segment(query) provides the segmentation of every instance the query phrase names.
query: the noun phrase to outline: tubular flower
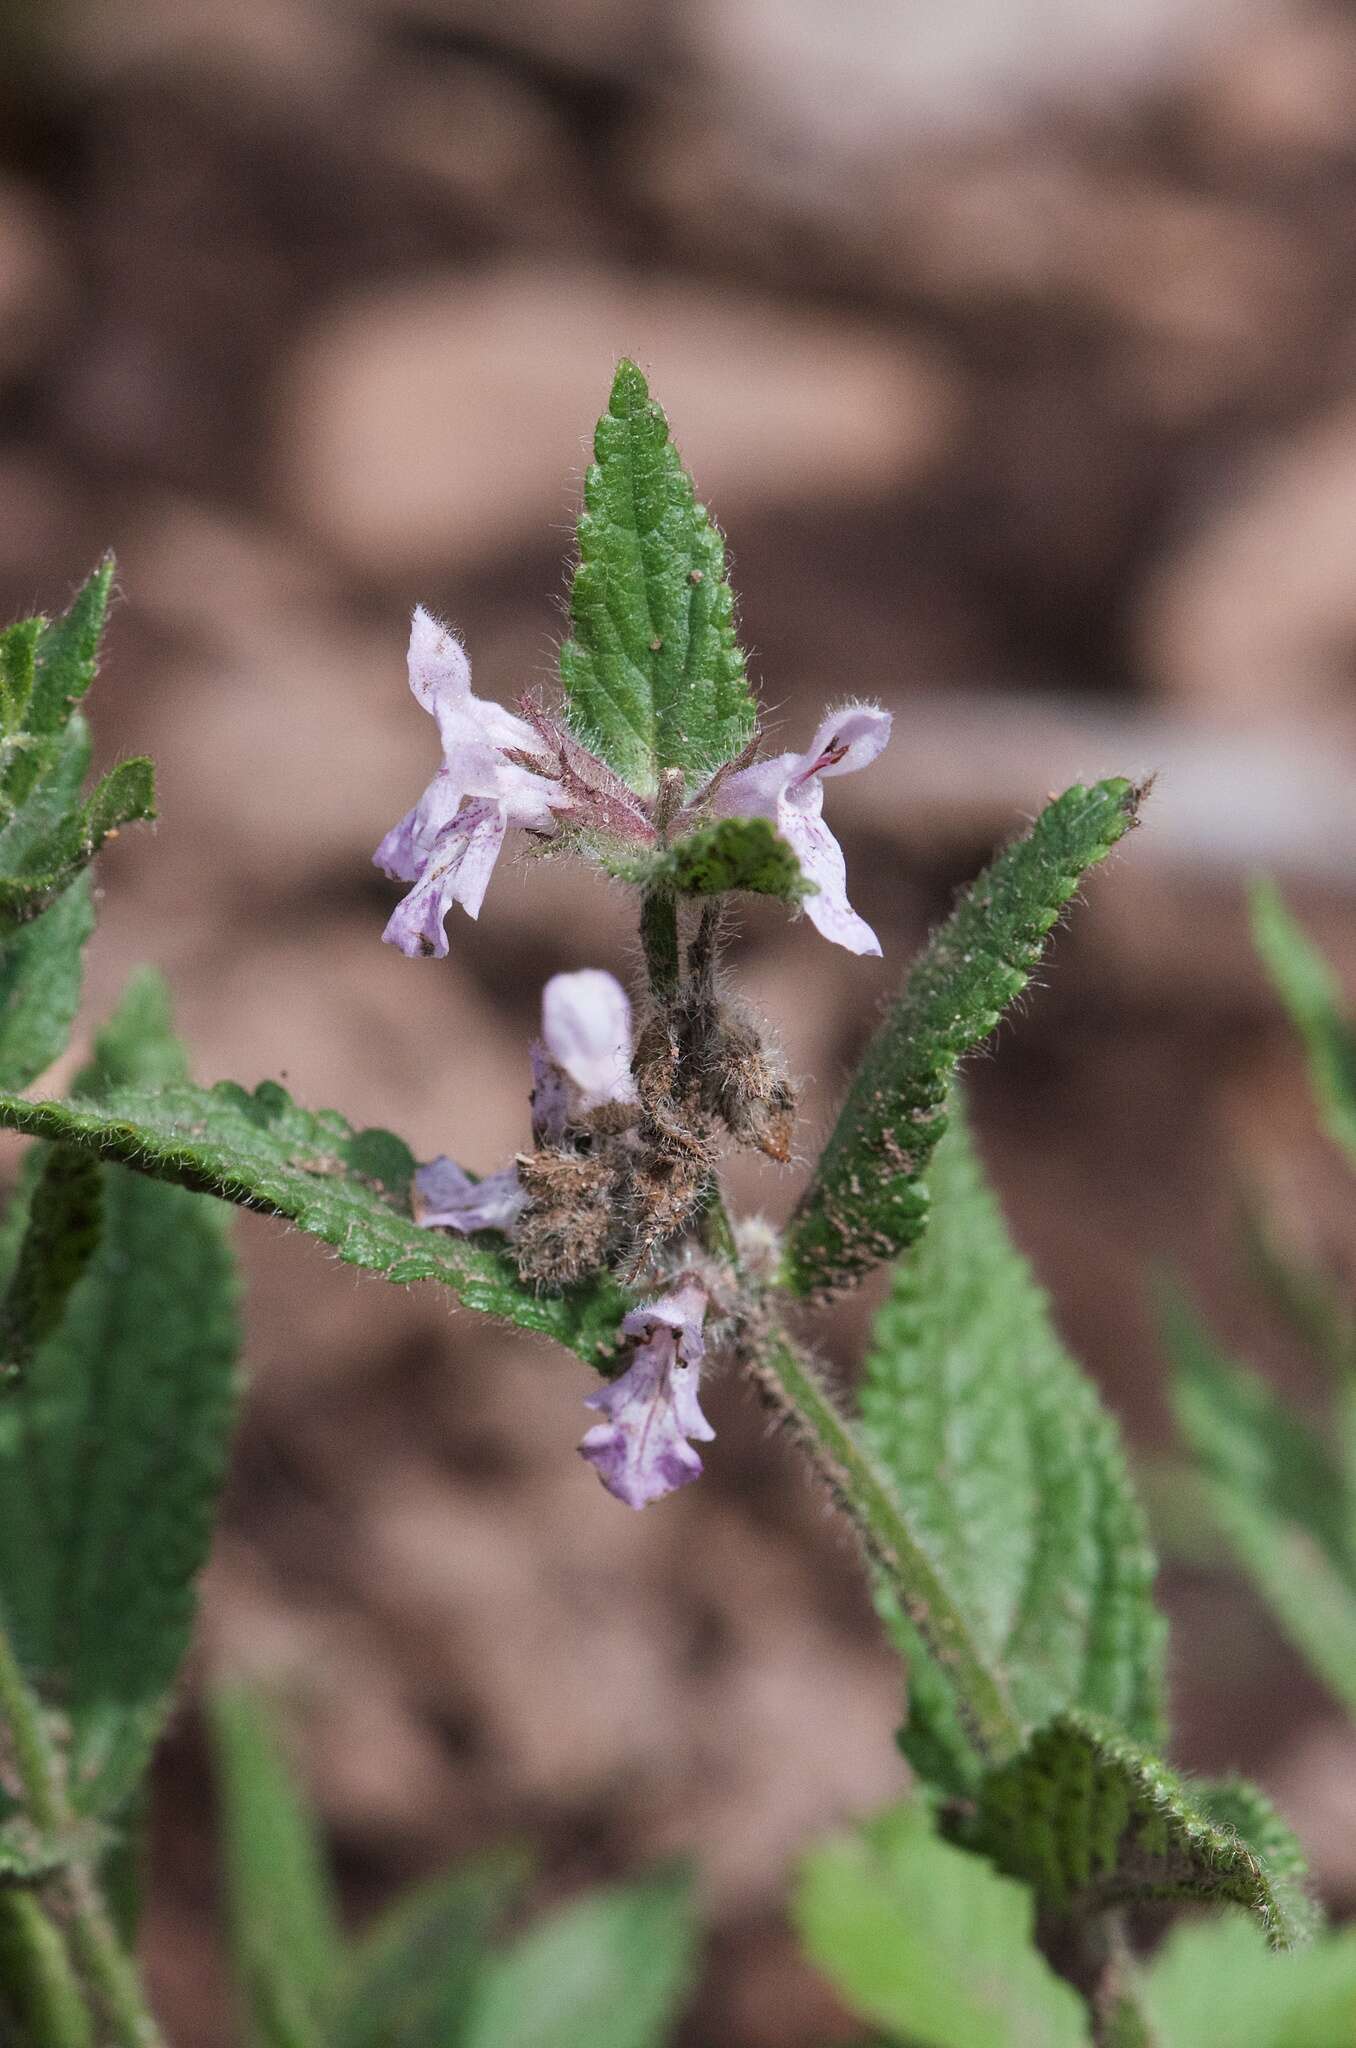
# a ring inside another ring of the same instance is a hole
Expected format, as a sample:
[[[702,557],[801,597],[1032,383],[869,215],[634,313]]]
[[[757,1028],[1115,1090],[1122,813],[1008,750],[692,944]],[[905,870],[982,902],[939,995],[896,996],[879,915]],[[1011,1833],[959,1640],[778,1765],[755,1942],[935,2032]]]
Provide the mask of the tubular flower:
[[[632,1362],[623,1374],[586,1399],[585,1405],[608,1418],[588,1430],[578,1449],[594,1467],[607,1491],[637,1510],[701,1476],[702,1460],[688,1439],[708,1442],[715,1436],[698,1403],[699,1371],[705,1348],[702,1327],[707,1305],[706,1289],[690,1274],[671,1292],[630,1312],[622,1322],[622,1333],[637,1340]]]
[[[381,841],[373,861],[392,877],[414,885],[391,915],[382,937],[410,957],[448,954],[444,920],[455,902],[476,918],[509,826],[550,834],[558,811],[571,807],[562,785],[547,772],[541,741],[531,725],[498,705],[473,696],[469,660],[456,636],[421,607],[414,611],[408,655],[410,690],[438,724],[443,763],[417,804]]]
[[[822,819],[824,777],[855,772],[875,760],[890,739],[891,715],[871,705],[853,704],[824,719],[805,754],[786,753],[735,771],[719,782],[712,795],[716,815],[768,818],[794,851],[806,878],[816,886],[804,903],[807,917],[826,938],[857,954],[879,954],[881,950],[874,931],[852,910],[847,898],[845,861],[840,846]]]
[[[623,987],[609,972],[588,969],[553,976],[542,992],[542,1040],[532,1046],[534,1133],[541,1142],[559,1143],[569,1128],[578,1127],[586,1116],[611,1104],[631,1104],[637,1099],[631,1071],[632,1047],[631,1005]]]
[[[633,1105],[637,1095],[630,1069],[632,1043],[630,1001],[618,980],[604,970],[585,970],[553,976],[542,992],[542,1040],[532,1046],[534,1135],[539,1144],[555,1146],[610,1105]],[[463,1234],[493,1228],[511,1237],[529,1199],[514,1164],[477,1182],[449,1157],[441,1156],[415,1170],[412,1199],[414,1220],[424,1228],[448,1228]]]

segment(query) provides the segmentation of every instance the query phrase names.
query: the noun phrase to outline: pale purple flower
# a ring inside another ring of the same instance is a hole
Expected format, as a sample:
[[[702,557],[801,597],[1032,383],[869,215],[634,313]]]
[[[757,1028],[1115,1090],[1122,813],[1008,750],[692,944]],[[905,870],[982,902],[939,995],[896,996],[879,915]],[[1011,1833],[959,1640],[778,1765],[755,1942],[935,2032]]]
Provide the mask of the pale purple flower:
[[[542,1041],[532,1045],[534,1133],[545,1142],[558,1144],[569,1128],[580,1125],[589,1113],[610,1104],[634,1102],[637,1093],[631,1071],[632,1041],[631,1005],[624,989],[611,973],[588,969],[555,975],[544,987],[542,1001]]]
[[[534,1134],[541,1143],[557,1144],[591,1112],[613,1103],[631,1104],[637,1097],[631,1071],[631,1006],[623,988],[613,975],[599,969],[553,976],[542,991],[542,1041],[532,1045]],[[415,1170],[411,1203],[415,1222],[424,1228],[449,1228],[463,1234],[490,1228],[511,1236],[528,1199],[514,1165],[477,1181],[449,1157],[441,1156]]]
[[[607,1419],[591,1428],[580,1443],[580,1454],[594,1467],[607,1491],[637,1510],[701,1476],[703,1462],[688,1440],[711,1441],[715,1433],[698,1406],[699,1372],[705,1348],[702,1327],[707,1305],[706,1291],[695,1275],[687,1275],[671,1292],[630,1312],[623,1320],[622,1333],[639,1341],[628,1369],[587,1399],[585,1405],[604,1414]]]
[[[510,1233],[527,1200],[514,1166],[476,1181],[449,1157],[441,1156],[417,1168],[413,1184],[412,1205],[415,1222],[425,1228],[447,1227],[461,1234],[490,1229]]]
[[[823,777],[855,772],[872,762],[889,742],[891,715],[873,706],[853,704],[824,720],[805,754],[786,753],[736,770],[717,784],[712,807],[719,816],[760,816],[771,820],[797,856],[803,873],[816,887],[804,902],[806,916],[825,937],[856,954],[879,954],[881,949],[873,931],[852,909],[847,898],[843,851],[822,819]]]
[[[408,658],[410,690],[437,722],[443,753],[442,765],[418,803],[381,841],[373,861],[392,877],[414,884],[388,921],[383,938],[411,957],[448,954],[444,920],[455,902],[476,918],[509,826],[550,834],[557,814],[570,803],[559,781],[511,755],[542,761],[542,744],[531,724],[502,707],[472,695],[469,659],[455,635],[420,606],[413,616]]]

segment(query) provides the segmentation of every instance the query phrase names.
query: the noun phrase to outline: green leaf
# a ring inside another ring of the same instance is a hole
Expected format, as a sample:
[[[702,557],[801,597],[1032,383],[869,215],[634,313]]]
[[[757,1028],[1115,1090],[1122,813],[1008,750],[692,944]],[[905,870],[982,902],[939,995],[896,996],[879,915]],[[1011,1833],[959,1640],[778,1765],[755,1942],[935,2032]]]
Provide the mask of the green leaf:
[[[33,617],[15,623],[0,631],[0,728],[6,737],[23,730],[36,673],[36,652],[43,625],[41,618]]]
[[[1258,1926],[1241,1918],[1229,1916],[1177,1928],[1144,1975],[1140,1992],[1155,2048],[1290,2048],[1338,2048],[1356,2038],[1356,1929],[1323,1939],[1295,1955],[1272,1955]]]
[[[19,1373],[29,1364],[36,1350],[58,1327],[70,1293],[96,1249],[102,1220],[102,1172],[97,1162],[88,1155],[63,1146],[41,1147],[29,1156],[36,1169],[28,1198],[27,1221],[14,1268],[0,1304],[0,1369]]]
[[[1161,1760],[1088,1718],[1065,1714],[1038,1731],[1023,1754],[987,1775],[972,1810],[956,1823],[956,1838],[1032,1888],[1042,1921],[1081,1921],[1110,1909],[1159,1898],[1233,1903],[1257,1915],[1277,1949],[1294,1947],[1311,1933],[1313,1914],[1299,1887],[1304,1865],[1295,1838],[1258,1791],[1240,1783],[1191,1790]]]
[[[901,1806],[859,1831],[817,1849],[804,1864],[793,1912],[808,1953],[853,2013],[923,2048],[1081,2048],[1090,2041],[1087,2014],[1076,1992],[1057,1978],[1034,1947],[1032,1901],[1025,1888],[933,1834],[924,1803]]]
[[[71,1291],[58,1327],[38,1348],[26,1378],[0,1404],[0,1590],[20,1656],[45,1699],[68,1714],[73,1801],[85,1814],[117,1816],[131,1795],[149,1758],[193,1624],[196,1576],[207,1554],[235,1408],[236,1282],[228,1240],[229,1212],[183,1190],[109,1168],[103,1175],[104,1228],[97,1249]],[[125,1063],[131,1052],[124,1018],[97,1045],[93,1085],[100,1085],[105,1044]],[[162,1071],[169,1053],[153,1039],[144,1046],[146,1071]],[[22,1191],[4,1235],[11,1244],[26,1205]],[[131,999],[146,1013],[145,989]]]
[[[0,1125],[67,1143],[148,1174],[289,1219],[336,1250],[341,1260],[381,1274],[398,1285],[433,1278],[452,1288],[466,1306],[553,1338],[595,1364],[612,1350],[628,1300],[612,1282],[603,1279],[559,1295],[540,1295],[522,1285],[506,1253],[487,1244],[417,1227],[409,1214],[408,1193],[414,1161],[403,1141],[380,1129],[354,1130],[337,1112],[301,1110],[277,1083],[265,1082],[252,1094],[229,1082],[207,1089],[184,1084],[156,1089],[115,1087],[100,1101],[35,1102],[0,1093]]]
[[[739,753],[755,732],[756,714],[734,628],[734,606],[720,534],[699,502],[640,369],[625,359],[617,370],[608,408],[595,433],[595,461],[586,472],[578,534],[579,556],[571,587],[572,636],[561,648],[560,665],[570,723],[579,736],[641,794],[653,795],[666,771],[678,770],[689,787]]]
[[[694,1981],[695,1935],[687,1878],[672,1875],[600,1890],[544,1918],[486,1966],[473,1998],[462,2048],[600,2048],[662,2048]]]
[[[0,1087],[13,1091],[27,1087],[64,1051],[79,1004],[83,967],[83,949],[94,927],[90,880],[83,874],[41,917],[0,940]]]
[[[1162,1328],[1173,1369],[1172,1398],[1178,1424],[1203,1473],[1204,1497],[1212,1520],[1284,1632],[1340,1701],[1356,1714],[1356,1568],[1348,1538],[1346,1479],[1321,1438],[1280,1402],[1260,1378],[1225,1357],[1180,1293],[1164,1295]]]
[[[860,1398],[863,1432],[891,1477],[918,1539],[1007,1689],[1023,1725],[1032,1729],[1066,1708],[1083,1708],[1151,1744],[1159,1733],[1163,1626],[1150,1598],[1154,1565],[1114,1424],[1052,1330],[1046,1298],[1012,1244],[972,1147],[957,1096],[948,1133],[933,1159],[933,1224],[919,1247],[896,1267],[890,1297],[877,1319]],[[974,1788],[980,1762],[961,1745],[960,1722],[946,1672],[934,1666],[920,1684],[922,1648],[887,1602],[911,1669],[911,1711],[904,1745],[915,1764],[958,1791]]]
[[[30,849],[28,866],[21,873],[0,873],[0,925],[21,926],[49,909],[122,825],[155,818],[154,768],[148,759],[140,757],[123,762],[104,776],[81,807],[65,816],[49,835]]]
[[[1263,878],[1254,885],[1252,896],[1253,938],[1303,1043],[1308,1059],[1310,1082],[1328,1135],[1356,1162],[1356,1032],[1343,1004],[1337,979],[1328,963],[1291,916],[1274,884]]]
[[[30,731],[44,735],[64,728],[73,709],[88,690],[95,676],[116,566],[113,555],[108,552],[88,578],[65,613],[54,621],[43,623],[36,650],[35,675],[27,722]]]
[[[344,1959],[332,1891],[314,1820],[284,1759],[278,1736],[261,1701],[241,1689],[216,1693],[210,1703],[210,1720],[221,1809],[222,1842],[233,1960],[251,2041],[259,2048],[320,2048],[331,2041],[330,2024],[340,1991]]]
[[[740,890],[773,896],[789,903],[798,903],[816,887],[804,877],[794,853],[768,820],[733,818],[711,823],[653,856],[628,861],[613,868],[626,879],[647,888],[663,886],[682,894],[702,896]]]
[[[965,893],[915,965],[902,997],[893,1005],[870,1043],[788,1234],[788,1282],[804,1295],[822,1295],[852,1283],[867,1270],[918,1240],[926,1224],[928,1195],[923,1176],[944,1128],[947,1091],[959,1058],[989,1038],[1005,1009],[1025,989],[1042,956],[1045,942],[1082,877],[1134,825],[1143,792],[1122,779],[1069,789],[1042,812],[1028,834],[1004,851]]]
[[[522,1853],[501,1851],[472,1861],[401,1900],[365,1937],[350,1961],[341,2012],[333,2031],[334,2048],[456,2048],[464,2031],[471,1994],[492,1933],[527,1881],[531,1864]]]

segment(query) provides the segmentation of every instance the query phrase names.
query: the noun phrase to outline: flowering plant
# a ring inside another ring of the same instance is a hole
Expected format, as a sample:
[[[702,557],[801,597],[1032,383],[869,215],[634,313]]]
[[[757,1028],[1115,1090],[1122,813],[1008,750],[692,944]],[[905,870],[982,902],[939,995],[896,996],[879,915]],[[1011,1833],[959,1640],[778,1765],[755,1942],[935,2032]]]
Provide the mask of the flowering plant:
[[[21,621],[0,640],[0,1124],[35,1139],[0,1231],[0,1315],[10,1376],[0,1404],[0,1718],[8,1732],[0,1821],[0,2011],[28,2048],[152,2047],[158,2037],[133,1961],[127,1867],[145,1773],[185,1649],[233,1416],[237,1339],[227,1203],[282,1218],[387,1281],[442,1283],[469,1308],[555,1339],[599,1371],[579,1452],[618,1502],[653,1514],[720,1452],[701,1402],[707,1373],[745,1374],[852,1529],[909,1686],[901,1746],[918,1780],[914,1798],[809,1856],[794,1901],[808,1952],[875,2038],[950,2048],[1092,2042],[1197,2048],[1229,1997],[1256,2048],[1331,2038],[1312,2017],[1356,1998],[1350,1943],[1330,1940],[1284,1968],[1266,1952],[1299,1946],[1312,1926],[1294,1840],[1258,1792],[1239,1781],[1187,1784],[1162,1761],[1164,1629],[1152,1599],[1153,1564],[1113,1423],[1055,1334],[1043,1296],[1009,1240],[968,1133],[956,1068],[1025,988],[1079,882],[1136,823],[1144,791],[1123,778],[1066,790],[963,892],[882,1017],[786,1229],[729,1214],[720,1169],[729,1146],[791,1162],[797,1093],[765,1028],[730,986],[732,898],[769,895],[854,956],[881,950],[854,907],[831,824],[833,779],[876,763],[891,736],[888,712],[857,701],[827,711],[804,751],[769,751],[738,643],[723,547],[636,366],[621,364],[587,475],[558,704],[478,698],[461,641],[421,607],[410,631],[409,687],[437,726],[440,762],[374,858],[403,889],[384,934],[422,972],[472,937],[509,834],[598,868],[634,892],[645,976],[631,993],[607,968],[579,963],[545,985],[539,1042],[522,1050],[534,1143],[484,1180],[282,1091],[191,1084],[157,983],[136,982],[64,1101],[24,1094],[64,1045],[77,1005],[91,858],[116,825],[151,813],[150,764],[129,762],[81,799],[87,745],[77,705],[94,673],[111,569],[98,570],[64,619]],[[595,1896],[509,1941],[500,1926],[524,1873],[502,1859],[457,1872],[354,1948],[340,1939],[309,1825],[254,1702],[226,1692],[214,1707],[236,1944],[250,2036],[266,2048],[337,2042],[351,2048],[648,2048],[664,2039],[690,1982],[694,1931],[683,1880],[671,1874]],[[817,1364],[810,1318],[887,1261],[894,1266],[854,1401]],[[1125,1909],[1174,1897],[1232,1904],[1241,1917],[1187,1931],[1147,1969],[1135,1958]]]

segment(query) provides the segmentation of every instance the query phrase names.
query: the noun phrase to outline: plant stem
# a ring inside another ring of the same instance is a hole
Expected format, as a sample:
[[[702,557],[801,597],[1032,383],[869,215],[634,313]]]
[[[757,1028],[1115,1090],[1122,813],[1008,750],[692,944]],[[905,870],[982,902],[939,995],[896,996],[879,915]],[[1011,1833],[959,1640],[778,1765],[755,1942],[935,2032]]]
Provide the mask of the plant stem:
[[[162,2037],[144,1998],[135,1964],[119,1941],[88,1864],[77,1859],[52,1881],[53,1889],[63,1895],[69,1945],[119,2048],[161,2048]],[[62,1763],[45,1727],[42,1709],[20,1667],[7,1630],[0,1626],[0,1717],[8,1725],[25,1811],[40,1832],[57,1837],[75,1832],[76,1818],[69,1808]]]
[[[672,999],[679,986],[680,960],[676,898],[672,890],[659,886],[646,890],[641,901],[640,931],[650,989],[656,1001],[662,1004]]]
[[[0,1715],[9,1730],[13,1747],[13,1758],[28,1819],[44,1834],[58,1834],[65,1816],[60,1767],[44,1726],[41,1707],[31,1691],[16,1658],[8,1632],[0,1626]]]
[[[988,1762],[1000,1762],[1020,1749],[1024,1734],[999,1675],[984,1658],[936,1568],[918,1542],[883,1473],[837,1405],[814,1363],[773,1323],[754,1320],[736,1342],[737,1355],[767,1399],[782,1412],[876,1565],[938,1664],[948,1672],[955,1686],[958,1706],[974,1745]]]
[[[25,2039],[32,2039],[46,2048],[94,2048],[94,2024],[60,1931],[32,1891],[15,1885],[0,1896],[0,1970],[3,1974],[5,2012],[22,2027]]]

